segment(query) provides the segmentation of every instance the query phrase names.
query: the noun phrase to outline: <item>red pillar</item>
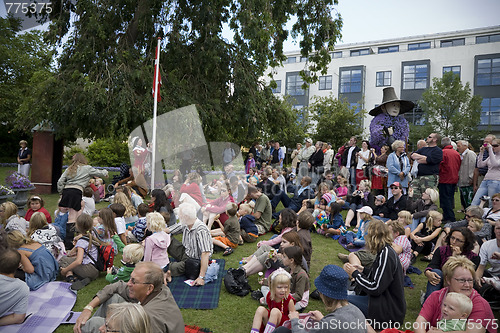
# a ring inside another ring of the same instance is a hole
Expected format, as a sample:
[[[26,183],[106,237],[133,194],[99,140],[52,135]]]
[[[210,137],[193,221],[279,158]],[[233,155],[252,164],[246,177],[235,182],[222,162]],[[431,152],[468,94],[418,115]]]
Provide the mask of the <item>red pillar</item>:
[[[57,191],[57,181],[61,174],[62,168],[63,145],[61,140],[56,140],[52,129],[37,125],[33,130],[32,168],[31,173],[31,182],[37,187],[33,192],[40,194],[49,194]]]

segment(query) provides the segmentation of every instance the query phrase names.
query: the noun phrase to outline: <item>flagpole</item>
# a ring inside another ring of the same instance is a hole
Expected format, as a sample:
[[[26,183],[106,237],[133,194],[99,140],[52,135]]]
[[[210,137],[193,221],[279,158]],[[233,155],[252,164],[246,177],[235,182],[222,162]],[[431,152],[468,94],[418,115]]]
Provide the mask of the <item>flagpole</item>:
[[[158,42],[156,50],[155,61],[155,73],[154,86],[155,84],[154,91],[154,99],[153,120],[152,143],[152,152],[151,175],[151,191],[155,189],[154,183],[155,179],[156,152],[156,140],[157,118],[157,106],[159,89],[158,88],[159,68],[160,46],[162,38],[158,37]]]

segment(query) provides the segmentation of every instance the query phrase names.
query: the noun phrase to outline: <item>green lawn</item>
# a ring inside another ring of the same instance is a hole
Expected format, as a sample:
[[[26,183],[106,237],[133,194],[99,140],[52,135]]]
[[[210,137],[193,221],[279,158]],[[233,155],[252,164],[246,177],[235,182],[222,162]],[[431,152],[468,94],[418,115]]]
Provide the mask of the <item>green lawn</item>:
[[[228,293],[222,285],[218,308],[210,310],[181,309],[185,323],[211,329],[216,333],[250,332],[252,320],[258,303],[248,295],[242,298]],[[342,265],[336,253],[348,253],[336,241],[317,234],[312,234],[313,251],[310,270],[311,282],[311,290],[314,290],[314,280],[319,274],[324,266],[328,264]],[[410,276],[415,286],[414,289],[405,288],[407,304],[406,322],[414,322],[421,307],[419,301],[421,291],[425,291],[427,280],[423,274],[419,276],[412,273]],[[105,273],[101,273],[100,278],[78,292],[78,297],[73,311],[81,311],[86,304],[91,300],[97,291],[107,284],[104,278]],[[221,253],[214,254],[213,258],[222,258],[226,260],[226,269],[239,266],[238,262],[244,257],[253,253],[256,249],[255,243],[241,245],[229,257],[223,257]],[[58,194],[43,195],[48,211],[53,213],[56,208]],[[311,299],[307,309],[324,311],[323,304],[319,301]],[[72,332],[72,325],[62,325],[55,331],[59,333]],[[256,289],[258,288],[257,276],[253,276],[249,278],[250,286]],[[426,263],[418,260],[415,266],[424,271]],[[0,179],[4,179],[8,168],[0,168]],[[460,208],[460,203],[457,192],[455,198],[457,210]],[[98,203],[97,208],[105,207],[108,203]],[[121,256],[117,256],[115,263],[119,264]],[[271,233],[262,237],[269,240]],[[463,218],[463,214],[456,214],[457,218]]]

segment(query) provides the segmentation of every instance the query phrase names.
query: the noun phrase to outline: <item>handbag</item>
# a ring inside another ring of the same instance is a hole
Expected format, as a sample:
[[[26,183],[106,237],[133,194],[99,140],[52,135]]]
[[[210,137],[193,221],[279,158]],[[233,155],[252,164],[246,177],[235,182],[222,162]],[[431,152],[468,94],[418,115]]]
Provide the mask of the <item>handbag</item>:
[[[193,280],[197,279],[200,273],[200,270],[201,264],[199,259],[189,258],[185,261],[185,275],[187,279],[191,279]]]

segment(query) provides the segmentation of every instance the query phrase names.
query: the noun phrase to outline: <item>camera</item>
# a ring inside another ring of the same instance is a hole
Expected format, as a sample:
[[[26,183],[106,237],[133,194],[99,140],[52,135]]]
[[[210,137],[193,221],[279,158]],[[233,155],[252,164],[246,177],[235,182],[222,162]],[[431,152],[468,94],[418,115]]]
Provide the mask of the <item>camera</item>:
[[[112,266],[111,273],[112,275],[116,275],[118,272],[118,268],[114,266]]]
[[[361,191],[359,190],[357,190],[353,192],[353,195],[360,195],[361,193]]]
[[[482,201],[489,201],[491,198],[488,196],[485,195],[480,198]]]

